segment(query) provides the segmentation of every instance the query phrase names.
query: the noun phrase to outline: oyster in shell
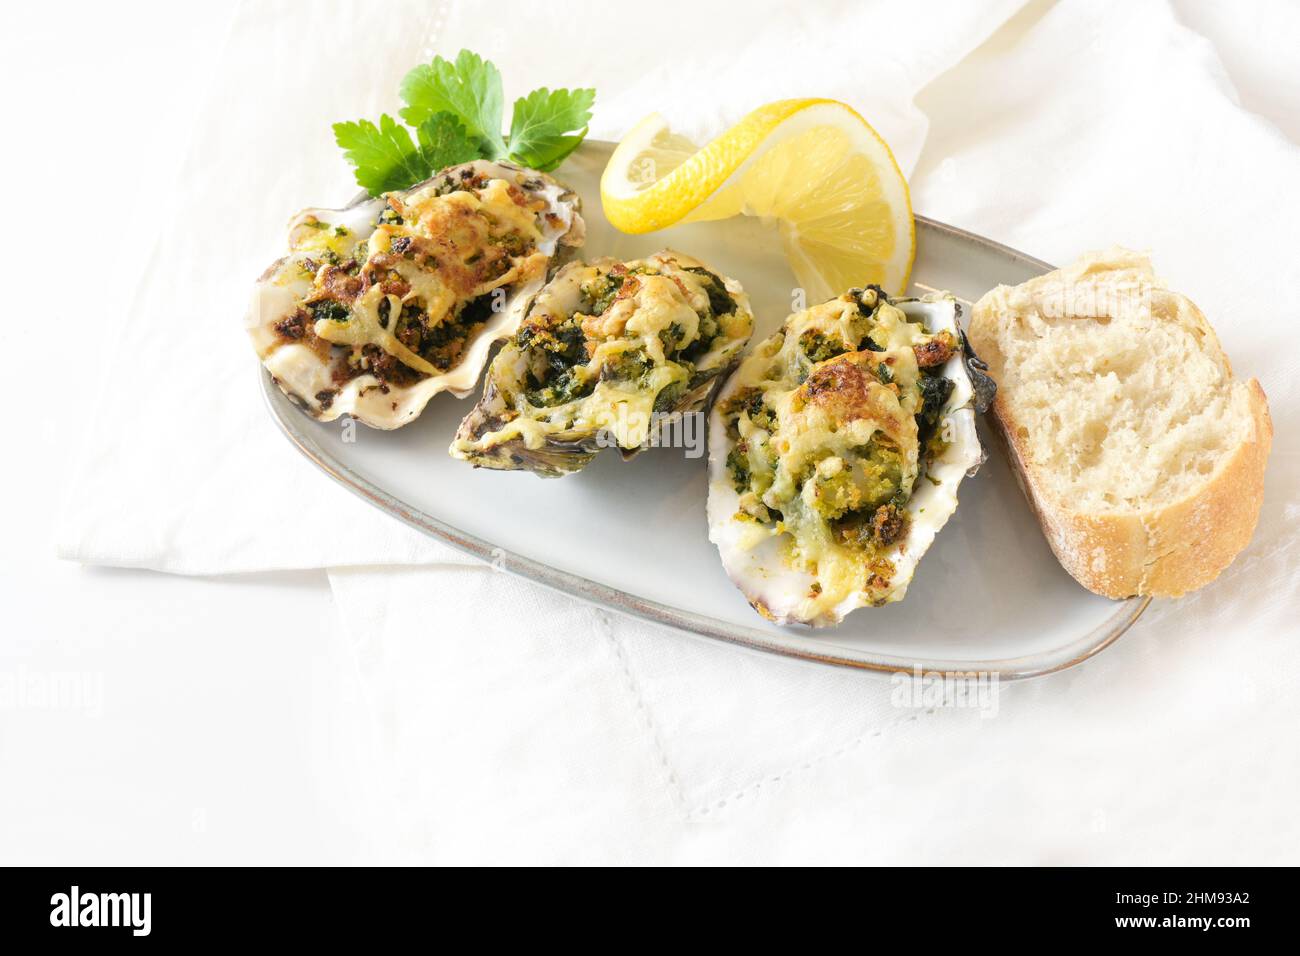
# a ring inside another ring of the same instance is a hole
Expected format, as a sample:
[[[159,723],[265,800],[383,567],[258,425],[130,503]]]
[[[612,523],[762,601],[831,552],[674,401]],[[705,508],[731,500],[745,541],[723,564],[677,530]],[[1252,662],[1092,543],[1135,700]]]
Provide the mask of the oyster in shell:
[[[547,175],[504,163],[477,161],[450,168],[409,189],[362,201],[340,210],[308,209],[290,221],[289,253],[271,266],[258,281],[246,323],[256,351],[282,391],[316,419],[329,421],[347,413],[378,429],[397,428],[415,419],[432,396],[445,389],[462,398],[474,389],[493,343],[513,335],[530,302],[567,251],[583,242],[584,228],[577,195]]]
[[[483,467],[528,470],[550,478],[584,468],[602,447],[618,447],[628,458],[655,440],[655,430],[665,419],[702,409],[719,378],[732,367],[751,334],[754,319],[741,284],[678,252],[664,251],[644,259],[622,262],[610,258],[567,264],[537,297],[515,336],[492,361],[481,400],[462,423],[449,452],[454,456]]]
[[[957,321],[959,306],[950,294],[891,300],[875,287],[850,292],[789,317],[781,330],[755,348],[720,390],[709,420],[709,530],[729,575],[760,615],[780,624],[832,625],[858,607],[902,600],[920,558],[957,505],[957,485],[984,460],[974,417],[991,399],[993,385],[969,350]]]

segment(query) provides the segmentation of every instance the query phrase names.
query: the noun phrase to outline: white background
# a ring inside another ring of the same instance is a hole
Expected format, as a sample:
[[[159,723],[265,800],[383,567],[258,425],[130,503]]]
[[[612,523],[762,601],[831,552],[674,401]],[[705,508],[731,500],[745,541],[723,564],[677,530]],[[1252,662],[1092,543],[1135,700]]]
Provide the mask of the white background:
[[[84,568],[55,560],[52,540],[65,476],[76,457],[112,334],[112,316],[97,312],[97,302],[117,301],[135,278],[126,265],[185,149],[194,112],[231,15],[224,4],[145,3],[141,4],[21,4],[6,9],[0,60],[6,91],[1,167],[9,187],[8,222],[0,238],[23,312],[6,387],[19,403],[6,417],[3,486],[0,670],[29,686],[76,679],[89,681],[89,707],[49,707],[29,692],[0,711],[0,862],[13,863],[345,862],[366,859],[367,833],[351,796],[355,781],[348,708],[350,655],[341,643],[324,571],[197,580],[130,570]],[[29,254],[34,247],[52,247],[82,214],[111,224],[68,282],[66,261]]]
[[[54,560],[52,538],[61,494],[84,434],[113,333],[113,304],[125,300],[136,276],[132,253],[147,240],[150,217],[180,163],[230,12],[220,4],[24,4],[7,11],[0,51],[5,99],[0,167],[9,186],[0,245],[7,314],[6,415],[0,485],[3,507],[0,672],[24,690],[0,709],[0,863],[360,862],[407,858],[378,817],[367,771],[370,759],[361,682],[323,570],[203,579],[83,567]],[[1275,6],[1234,5],[1232,18],[1202,4],[1183,4],[1179,15],[1214,43],[1244,107],[1300,139],[1300,73],[1295,68],[1296,35],[1264,18]],[[1257,726],[1234,728],[1278,747],[1277,785],[1291,780],[1296,727],[1271,723],[1265,702]],[[1260,798],[1249,807],[1218,802],[1187,838],[1222,832],[1224,811],[1254,812],[1295,798],[1259,781]],[[59,251],[89,216],[111,225],[73,268]],[[71,681],[83,691],[79,700],[42,701],[38,689]],[[1295,861],[1296,847],[1253,844],[1255,858]],[[1027,841],[1011,859],[1062,861]],[[1214,720],[1202,712],[1188,724],[1192,733],[1211,734]],[[1194,816],[1198,792],[1168,793]],[[1225,843],[1212,841],[1215,859],[1235,859]],[[1146,680],[1177,680],[1149,665]],[[1195,853],[1171,856],[1167,840],[1158,858],[1195,859]],[[1149,646],[1136,660],[1150,664],[1159,649]],[[910,774],[925,770],[895,761],[890,768]],[[923,151],[918,172],[939,162]],[[1033,691],[1050,697],[1052,684]]]

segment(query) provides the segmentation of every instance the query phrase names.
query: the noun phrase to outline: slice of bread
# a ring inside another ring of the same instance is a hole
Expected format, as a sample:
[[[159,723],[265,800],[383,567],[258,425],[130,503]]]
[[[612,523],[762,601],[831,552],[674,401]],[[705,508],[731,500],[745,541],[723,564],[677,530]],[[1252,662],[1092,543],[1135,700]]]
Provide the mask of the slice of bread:
[[[1178,596],[1211,582],[1248,543],[1258,519],[1272,431],[1265,395],[1257,380],[1236,380],[1214,332],[1197,306],[1156,279],[1147,256],[1115,247],[1015,287],[998,286],[975,305],[968,338],[999,386],[992,412],[1023,488],[1059,561],[1085,588],[1114,599],[1135,595]]]

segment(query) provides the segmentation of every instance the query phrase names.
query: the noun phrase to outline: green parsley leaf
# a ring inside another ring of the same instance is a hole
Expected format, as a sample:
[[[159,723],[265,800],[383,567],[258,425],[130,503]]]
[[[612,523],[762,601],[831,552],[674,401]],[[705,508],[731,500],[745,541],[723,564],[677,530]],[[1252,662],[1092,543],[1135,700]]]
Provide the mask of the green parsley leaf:
[[[420,152],[428,171],[422,178],[428,178],[443,169],[480,158],[480,152],[477,144],[456,116],[449,112],[440,112],[421,122],[417,130]]]
[[[366,120],[336,123],[333,128],[337,144],[344,150],[346,158],[354,165],[356,181],[373,196],[392,190],[402,189],[429,176],[429,168],[424,156],[412,141],[409,131],[385,113],[378,126]]]
[[[400,111],[402,118],[413,127],[418,127],[437,113],[450,112],[462,122],[471,137],[478,142],[482,157],[492,159],[504,157],[506,150],[501,131],[504,103],[501,76],[494,64],[467,50],[461,50],[453,64],[439,56],[432,63],[418,66],[407,73],[400,86],[400,95],[408,105]]]
[[[344,149],[346,157],[355,167],[356,181],[374,197],[388,191],[406,188],[430,177],[444,168],[479,158],[478,147],[454,115],[443,111],[428,118],[417,129],[418,144],[412,141],[409,131],[386,114],[382,116],[378,127],[366,120],[335,124],[333,128],[337,144]]]
[[[552,92],[543,86],[514,103],[509,143],[509,156],[524,166],[542,171],[552,171],[580,144],[585,135],[595,97],[595,89],[558,89]]]
[[[399,113],[416,135],[385,113],[377,125],[365,120],[334,124],[335,139],[355,168],[356,181],[372,195],[409,187],[450,166],[478,159],[509,159],[540,171],[553,171],[580,143],[586,134],[596,93],[591,89],[538,89],[514,103],[509,142],[501,133],[504,99],[500,73],[492,63],[465,49],[452,62],[437,56],[432,63],[415,67],[404,78],[399,92],[407,105]]]

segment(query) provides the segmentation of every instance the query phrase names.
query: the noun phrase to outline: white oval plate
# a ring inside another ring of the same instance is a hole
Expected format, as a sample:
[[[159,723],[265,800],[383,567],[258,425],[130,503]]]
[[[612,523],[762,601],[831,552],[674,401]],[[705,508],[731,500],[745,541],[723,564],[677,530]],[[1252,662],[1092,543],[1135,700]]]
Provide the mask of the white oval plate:
[[[609,450],[579,474],[547,481],[530,474],[474,469],[448,455],[447,446],[472,401],[437,395],[417,422],[393,433],[355,427],[355,442],[344,442],[341,423],[317,423],[292,405],[264,373],[266,405],[287,437],[326,473],[382,510],[413,527],[512,572],[590,602],[686,632],[813,661],[884,671],[987,672],[1008,679],[1048,674],[1087,659],[1117,639],[1142,614],[1150,599],[1112,602],[1084,590],[1057,564],[998,447],[981,426],[989,461],[960,487],[961,505],[922,561],[904,601],[881,608],[858,610],[836,628],[815,630],[771,625],[756,614],[726,576],[706,533],[706,461],[679,448],[652,448],[627,463]],[[699,258],[745,285],[756,313],[755,343],[776,330],[791,310],[794,281],[773,229],[749,218],[674,227],[648,236],[627,236],[611,228],[600,210],[598,181],[613,144],[589,141],[555,174],[582,195],[589,234],[582,255],[636,258],[669,246]],[[1045,263],[969,233],[917,216],[917,250],[912,293],[946,289],[968,304],[998,283],[1018,283],[1052,268]]]

